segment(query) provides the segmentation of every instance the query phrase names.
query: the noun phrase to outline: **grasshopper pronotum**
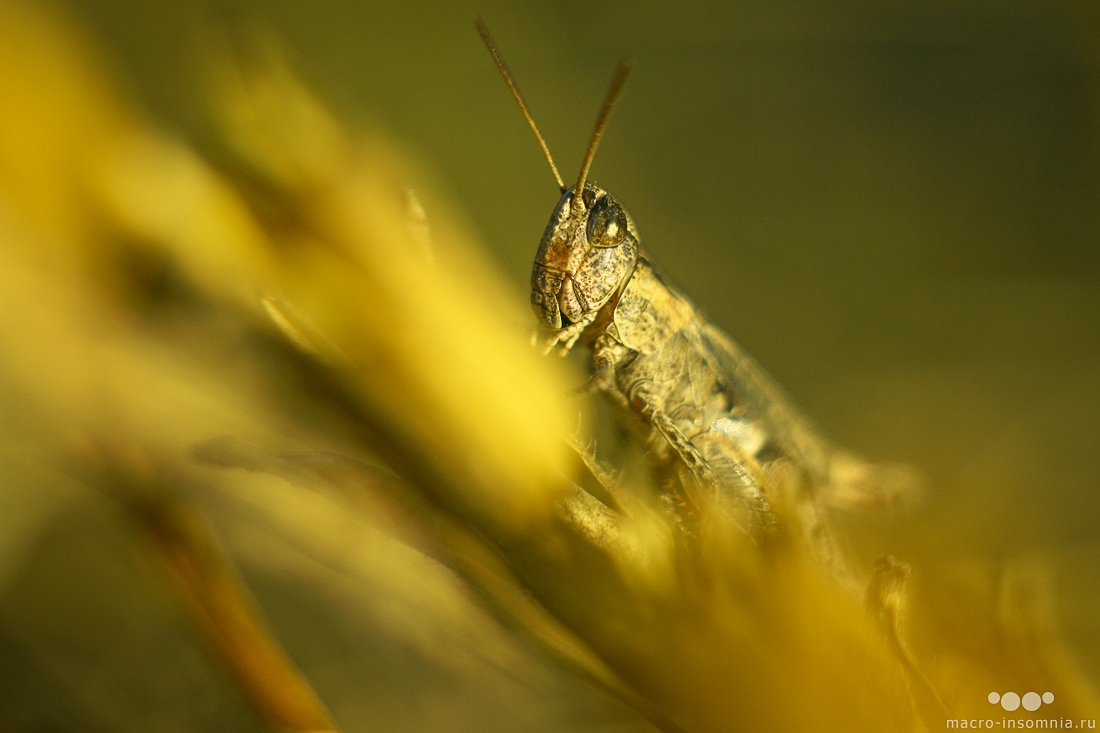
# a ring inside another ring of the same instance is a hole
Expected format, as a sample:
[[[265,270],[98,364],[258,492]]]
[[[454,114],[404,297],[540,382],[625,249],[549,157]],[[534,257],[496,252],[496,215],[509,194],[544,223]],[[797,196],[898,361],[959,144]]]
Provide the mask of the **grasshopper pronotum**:
[[[539,243],[531,278],[531,298],[545,352],[567,353],[579,342],[592,347],[595,369],[587,388],[602,391],[648,426],[648,441],[660,463],[671,465],[690,506],[692,489],[699,485],[732,492],[749,511],[750,524],[765,531],[776,523],[771,501],[780,473],[798,490],[787,500],[797,505],[811,532],[819,531],[816,509],[822,499],[845,506],[882,503],[912,487],[913,476],[904,468],[869,463],[822,437],[757,363],[665,281],[639,249],[639,235],[632,216],[607,191],[588,181],[588,173],[611,110],[631,67],[621,62],[596,122],[576,183],[566,186],[516,84],[482,20],[475,24],[550,164],[562,192]]]

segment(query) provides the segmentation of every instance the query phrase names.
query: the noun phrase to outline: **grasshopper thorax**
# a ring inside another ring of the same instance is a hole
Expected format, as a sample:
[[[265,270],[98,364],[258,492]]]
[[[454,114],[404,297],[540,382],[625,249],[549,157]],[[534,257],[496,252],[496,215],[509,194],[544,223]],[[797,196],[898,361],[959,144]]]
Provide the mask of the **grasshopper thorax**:
[[[628,212],[607,192],[594,184],[585,183],[580,201],[576,199],[574,188],[567,189],[558,201],[542,237],[533,268],[531,301],[540,325],[552,341],[567,342],[554,337],[565,332],[575,335],[595,321],[599,311],[621,291],[633,272],[638,258],[638,233]]]

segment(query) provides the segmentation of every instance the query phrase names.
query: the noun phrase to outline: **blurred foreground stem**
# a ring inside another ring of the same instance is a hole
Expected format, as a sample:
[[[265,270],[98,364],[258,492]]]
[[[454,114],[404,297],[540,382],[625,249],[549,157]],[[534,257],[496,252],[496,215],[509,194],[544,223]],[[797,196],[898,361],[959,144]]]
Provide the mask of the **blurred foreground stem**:
[[[196,509],[161,496],[130,502],[128,509],[163,561],[192,620],[206,639],[211,650],[236,681],[249,701],[278,731],[290,733],[336,733],[339,729],[313,688],[267,629],[254,602],[248,595],[206,520]]]

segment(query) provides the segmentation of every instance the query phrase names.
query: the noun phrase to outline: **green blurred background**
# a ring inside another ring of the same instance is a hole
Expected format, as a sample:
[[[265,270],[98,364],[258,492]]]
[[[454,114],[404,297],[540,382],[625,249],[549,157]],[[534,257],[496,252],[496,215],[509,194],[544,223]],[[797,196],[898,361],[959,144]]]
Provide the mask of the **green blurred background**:
[[[116,72],[161,123],[204,146],[210,138],[201,71],[203,50],[258,27],[280,39],[297,69],[346,116],[398,141],[463,210],[521,299],[525,299],[531,258],[557,194],[552,177],[470,22],[478,12],[488,21],[567,180],[573,175],[617,59],[630,54],[637,64],[593,168],[593,178],[627,205],[642,231],[643,245],[674,282],[764,365],[832,436],[868,454],[915,463],[931,476],[933,489],[919,508],[905,514],[845,520],[863,559],[886,550],[917,562],[917,581],[933,585],[975,562],[1034,559],[1050,571],[1065,637],[1094,680],[1100,667],[1100,246],[1100,5],[1030,0],[793,3],[661,4],[651,11],[629,2],[359,2],[107,0],[66,4],[104,47]],[[572,698],[591,728],[634,730],[639,724],[603,698],[587,704],[575,684],[556,679],[523,685],[492,676],[465,689],[410,662],[357,668],[372,705],[392,705],[394,721],[450,688],[458,729],[494,708],[518,731],[583,727],[544,699]],[[375,639],[377,660],[416,655]]]

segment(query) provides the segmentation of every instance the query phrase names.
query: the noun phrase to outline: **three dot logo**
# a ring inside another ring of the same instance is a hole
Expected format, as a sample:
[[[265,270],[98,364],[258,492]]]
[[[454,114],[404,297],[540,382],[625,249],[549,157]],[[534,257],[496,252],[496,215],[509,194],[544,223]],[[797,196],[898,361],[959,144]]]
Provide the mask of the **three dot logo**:
[[[1028,711],[1036,711],[1044,704],[1048,705],[1054,702],[1055,697],[1052,692],[1045,692],[1041,695],[1035,692],[1028,692],[1021,696],[1014,692],[1007,692],[1003,694],[994,691],[988,694],[987,699],[990,704],[999,704],[1005,711],[1012,712],[1021,707]]]

